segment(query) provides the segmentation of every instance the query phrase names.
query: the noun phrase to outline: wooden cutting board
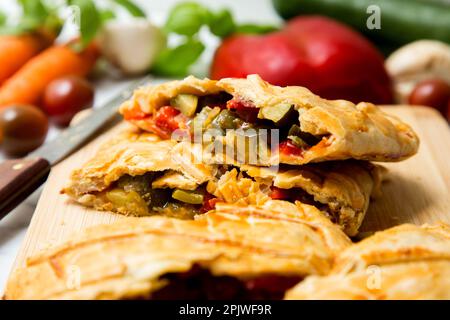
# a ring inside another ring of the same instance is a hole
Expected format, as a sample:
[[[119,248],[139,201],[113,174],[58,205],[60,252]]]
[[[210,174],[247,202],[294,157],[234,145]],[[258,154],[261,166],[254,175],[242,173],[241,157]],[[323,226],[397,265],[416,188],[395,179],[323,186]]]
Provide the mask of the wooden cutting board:
[[[396,115],[414,127],[421,140],[419,154],[403,162],[383,164],[389,169],[388,180],[384,185],[382,196],[372,202],[362,228],[363,231],[376,231],[406,222],[418,224],[435,222],[440,220],[450,223],[450,131],[447,122],[434,110],[422,107],[394,106],[386,106],[385,111]],[[82,207],[69,201],[66,196],[58,194],[62,187],[68,181],[70,172],[84,163],[95,153],[99,145],[127,126],[127,124],[121,124],[99,137],[67,159],[53,168],[39,201],[24,241],[17,257],[16,266],[23,264],[27,257],[62,241],[74,232],[93,225],[109,223],[126,218],[120,215],[104,212],[100,212]]]

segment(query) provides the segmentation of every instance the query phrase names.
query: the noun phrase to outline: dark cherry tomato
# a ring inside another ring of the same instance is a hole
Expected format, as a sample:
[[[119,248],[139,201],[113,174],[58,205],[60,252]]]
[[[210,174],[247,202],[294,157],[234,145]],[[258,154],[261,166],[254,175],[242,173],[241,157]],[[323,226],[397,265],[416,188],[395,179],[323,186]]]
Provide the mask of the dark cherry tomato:
[[[6,153],[12,156],[22,156],[38,147],[44,142],[48,129],[48,121],[46,115],[38,108],[28,105],[15,105],[0,110],[0,130],[3,136],[3,140],[2,147]]]
[[[60,126],[67,126],[74,115],[81,110],[92,106],[94,95],[94,91],[89,82],[82,78],[77,76],[66,76],[53,81],[46,87],[43,99],[43,106],[45,111],[51,118],[53,122]]]
[[[450,96],[450,85],[443,80],[439,79],[430,79],[418,83],[411,93],[409,97],[409,103],[413,105],[424,105],[432,107],[438,110],[441,114],[445,116],[446,110]]]

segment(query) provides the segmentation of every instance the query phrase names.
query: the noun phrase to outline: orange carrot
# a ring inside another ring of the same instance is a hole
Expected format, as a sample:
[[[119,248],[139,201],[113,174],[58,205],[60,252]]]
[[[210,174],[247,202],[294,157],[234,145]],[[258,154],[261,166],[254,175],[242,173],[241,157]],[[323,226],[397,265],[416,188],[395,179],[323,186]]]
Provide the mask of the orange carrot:
[[[6,80],[22,67],[22,66],[34,56],[38,54],[41,50],[45,48],[47,42],[41,36],[33,35],[10,36],[6,35],[0,37],[0,84]]]
[[[71,47],[59,45],[61,46],[53,46],[45,50],[30,60],[0,87],[0,107],[12,104],[37,104],[39,101],[46,87],[51,81],[66,75],[71,75],[86,76],[91,70],[99,54],[97,47],[93,44],[80,53],[75,52]]]

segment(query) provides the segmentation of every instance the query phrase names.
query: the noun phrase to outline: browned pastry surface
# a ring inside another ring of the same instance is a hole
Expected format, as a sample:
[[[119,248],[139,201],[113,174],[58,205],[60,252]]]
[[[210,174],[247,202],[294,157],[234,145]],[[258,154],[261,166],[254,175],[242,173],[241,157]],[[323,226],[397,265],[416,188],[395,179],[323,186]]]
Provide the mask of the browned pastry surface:
[[[342,100],[327,100],[315,95],[305,88],[296,86],[282,87],[274,86],[264,81],[258,75],[250,75],[245,79],[228,78],[217,81],[206,79],[201,80],[191,76],[183,80],[169,82],[154,86],[150,85],[136,90],[134,97],[121,106],[121,112],[138,109],[150,116],[160,108],[170,103],[170,99],[179,94],[192,94],[202,96],[226,92],[232,95],[234,99],[247,102],[257,108],[277,108],[281,105],[293,105],[298,112],[299,124],[302,131],[317,136],[323,136],[321,142],[299,155],[292,155],[280,154],[280,158],[272,159],[272,164],[282,163],[293,164],[301,164],[334,160],[341,160],[350,158],[373,161],[398,161],[414,155],[417,151],[419,143],[418,137],[410,127],[397,118],[383,112],[373,104],[363,102],[356,105],[348,101]],[[129,120],[144,130],[152,130],[148,127],[146,119]]]
[[[6,289],[6,299],[114,299],[161,296],[161,290],[170,285],[170,275],[189,273],[195,265],[216,278],[229,277],[243,281],[250,281],[264,276],[287,277],[300,279],[309,274],[326,274],[330,270],[335,254],[348,246],[350,242],[342,231],[311,206],[280,201],[274,201],[261,206],[238,206],[218,203],[217,209],[202,216],[196,220],[182,220],[156,216],[148,218],[129,218],[114,224],[97,226],[89,229],[66,242],[28,260],[26,267],[18,269],[12,275]]]
[[[346,249],[337,257],[335,265],[331,274],[325,277],[311,276],[289,291],[286,296],[287,299],[450,299],[450,226],[443,224],[431,226],[427,225],[421,227],[410,225],[403,225],[380,232]]]

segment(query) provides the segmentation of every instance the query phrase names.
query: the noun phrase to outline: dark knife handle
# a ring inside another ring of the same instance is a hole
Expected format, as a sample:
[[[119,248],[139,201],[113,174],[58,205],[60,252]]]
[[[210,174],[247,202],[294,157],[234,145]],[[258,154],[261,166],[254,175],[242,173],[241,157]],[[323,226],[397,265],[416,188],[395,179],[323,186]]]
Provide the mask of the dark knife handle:
[[[47,178],[51,167],[48,161],[42,158],[22,158],[24,159],[7,160],[1,163],[0,164],[0,220],[4,217],[13,209],[24,200],[44,182]]]

